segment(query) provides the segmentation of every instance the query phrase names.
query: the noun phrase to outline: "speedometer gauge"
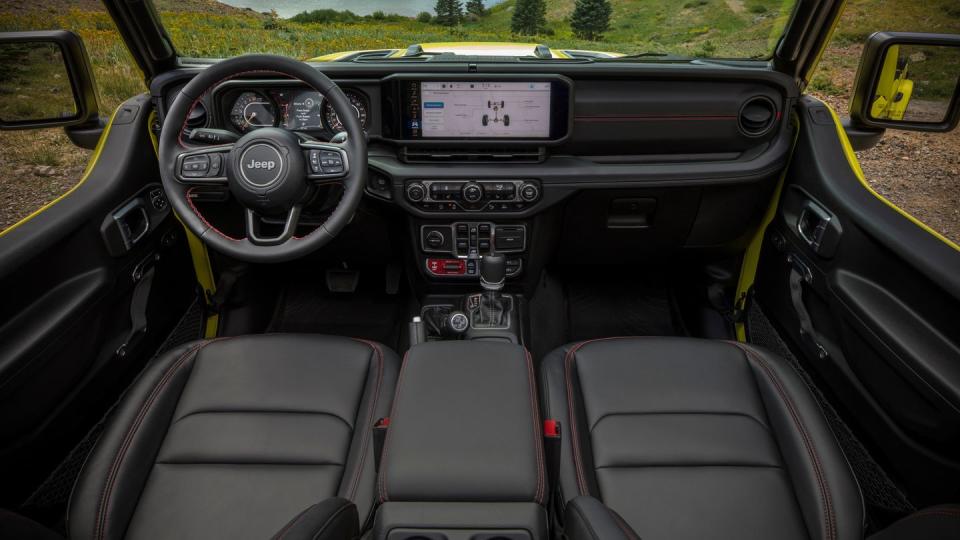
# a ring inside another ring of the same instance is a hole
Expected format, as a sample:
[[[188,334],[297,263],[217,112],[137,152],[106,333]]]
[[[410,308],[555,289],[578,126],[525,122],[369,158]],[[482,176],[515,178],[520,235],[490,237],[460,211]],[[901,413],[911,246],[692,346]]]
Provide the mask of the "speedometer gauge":
[[[357,117],[360,121],[363,129],[367,129],[367,107],[363,98],[355,92],[347,91],[345,93]],[[325,100],[323,108],[324,114],[324,120],[327,126],[332,132],[337,133],[344,131],[343,125],[329,100]]]
[[[267,98],[255,92],[242,92],[235,101],[230,112],[231,123],[240,131],[245,133],[255,128],[276,126],[276,112],[274,104]]]

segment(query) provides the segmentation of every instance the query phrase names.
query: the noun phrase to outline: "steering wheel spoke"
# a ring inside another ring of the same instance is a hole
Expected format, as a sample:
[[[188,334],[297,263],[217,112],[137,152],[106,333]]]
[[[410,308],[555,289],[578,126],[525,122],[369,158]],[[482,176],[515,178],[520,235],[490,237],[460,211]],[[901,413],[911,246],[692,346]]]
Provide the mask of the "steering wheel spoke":
[[[341,182],[348,174],[350,170],[350,162],[347,151],[343,145],[332,143],[325,143],[307,140],[300,140],[300,146],[308,163],[308,178],[313,184],[320,185]]]
[[[229,143],[220,145],[210,146],[189,149],[177,154],[174,171],[177,181],[184,184],[227,184],[226,168],[228,156],[234,145]]]
[[[269,246],[282,244],[293,238],[297,228],[302,210],[301,206],[297,205],[292,207],[287,213],[285,218],[282,232],[278,235],[273,237],[265,236],[261,233],[261,220],[254,210],[246,209],[246,229],[248,238],[252,244],[263,246]]]

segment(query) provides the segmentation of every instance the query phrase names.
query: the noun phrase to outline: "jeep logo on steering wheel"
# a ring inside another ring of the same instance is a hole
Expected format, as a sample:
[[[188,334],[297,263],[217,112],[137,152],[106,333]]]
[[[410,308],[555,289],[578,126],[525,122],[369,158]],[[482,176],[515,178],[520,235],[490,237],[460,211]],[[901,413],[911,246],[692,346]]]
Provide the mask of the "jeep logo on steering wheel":
[[[272,160],[268,161],[256,161],[252,160],[244,166],[248,169],[262,169],[271,170],[276,167],[276,162]]]
[[[249,183],[259,188],[269,186],[278,180],[282,174],[284,164],[282,155],[274,146],[260,142],[249,146],[242,154],[239,160],[240,176]]]

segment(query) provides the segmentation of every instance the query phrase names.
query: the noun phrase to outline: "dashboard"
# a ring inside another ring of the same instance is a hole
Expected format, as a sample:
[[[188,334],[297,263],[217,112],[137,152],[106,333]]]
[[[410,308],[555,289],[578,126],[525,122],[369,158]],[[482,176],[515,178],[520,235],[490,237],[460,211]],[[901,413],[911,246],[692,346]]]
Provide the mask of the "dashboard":
[[[367,256],[369,238],[387,238],[398,230],[395,216],[406,218],[418,271],[432,280],[476,280],[477,256],[491,249],[507,253],[510,279],[526,279],[549,259],[606,262],[640,259],[658,251],[685,249],[724,251],[753,227],[787,161],[792,140],[788,115],[799,93],[793,80],[772,70],[731,66],[651,64],[643,68],[550,63],[510,64],[456,63],[428,65],[413,62],[330,63],[318,65],[345,93],[368,136],[367,220],[383,220],[384,227],[353,242]],[[284,128],[329,141],[343,126],[324,96],[297,81],[268,77],[229,80],[208,91],[186,128],[226,129],[241,135],[268,126]],[[181,86],[201,68],[191,67],[156,78],[150,89],[160,105],[160,120]],[[230,198],[227,188],[211,186],[194,193],[198,204],[218,205]],[[323,196],[304,214],[320,223],[328,201]]]

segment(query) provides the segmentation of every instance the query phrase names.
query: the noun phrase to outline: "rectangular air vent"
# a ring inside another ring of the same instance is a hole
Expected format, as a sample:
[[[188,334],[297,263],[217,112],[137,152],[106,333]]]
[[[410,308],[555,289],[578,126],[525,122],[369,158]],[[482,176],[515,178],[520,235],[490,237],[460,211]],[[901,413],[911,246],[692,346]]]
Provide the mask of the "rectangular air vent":
[[[454,163],[484,162],[539,163],[546,159],[546,151],[544,147],[530,148],[489,148],[479,149],[457,148],[413,148],[403,147],[400,153],[401,160],[408,163],[435,163],[439,162]]]

